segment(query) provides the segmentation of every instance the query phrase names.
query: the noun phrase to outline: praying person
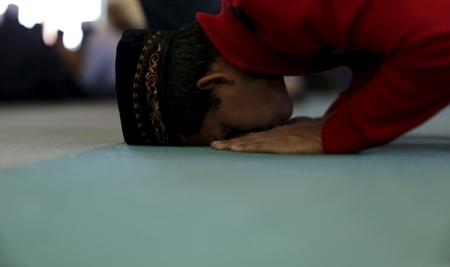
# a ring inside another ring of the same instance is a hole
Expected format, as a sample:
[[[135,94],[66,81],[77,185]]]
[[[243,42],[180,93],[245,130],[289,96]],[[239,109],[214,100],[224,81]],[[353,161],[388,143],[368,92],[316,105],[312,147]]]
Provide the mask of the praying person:
[[[244,152],[261,152],[291,154],[352,153],[372,147],[386,144],[430,118],[450,103],[450,1],[440,0],[429,2],[418,0],[289,0],[276,2],[267,0],[222,0],[222,12],[215,16],[198,13],[198,21],[176,32],[158,31],[126,30],[118,46],[116,64],[116,89],[125,143],[137,145],[211,145],[214,149]],[[283,81],[283,76],[318,73],[346,65],[354,72],[351,84],[332,104],[321,118],[291,118],[292,106]]]

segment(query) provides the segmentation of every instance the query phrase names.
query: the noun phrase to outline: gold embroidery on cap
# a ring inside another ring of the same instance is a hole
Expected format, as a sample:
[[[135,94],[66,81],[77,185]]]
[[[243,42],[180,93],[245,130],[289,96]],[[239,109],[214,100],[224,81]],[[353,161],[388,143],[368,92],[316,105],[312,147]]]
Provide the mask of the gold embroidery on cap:
[[[145,83],[147,91],[146,94],[146,103],[154,110],[150,113],[149,118],[154,128],[154,134],[158,142],[165,145],[169,145],[168,136],[165,132],[165,127],[163,123],[162,116],[159,110],[159,106],[157,94],[158,92],[156,85],[158,80],[157,70],[159,61],[159,53],[161,50],[161,44],[158,44],[157,50],[149,57],[149,66],[148,71],[145,75]],[[137,92],[133,92],[134,106],[135,109],[139,107],[137,93],[139,89],[138,87],[141,70],[145,63],[145,57],[144,53],[149,49],[153,41],[162,32],[158,32],[147,41],[142,50],[137,67],[133,89]],[[138,128],[141,129],[141,134],[144,138],[147,134],[141,122],[138,122]],[[136,119],[141,118],[140,114],[136,113]],[[150,141],[148,139],[144,141],[148,144]]]

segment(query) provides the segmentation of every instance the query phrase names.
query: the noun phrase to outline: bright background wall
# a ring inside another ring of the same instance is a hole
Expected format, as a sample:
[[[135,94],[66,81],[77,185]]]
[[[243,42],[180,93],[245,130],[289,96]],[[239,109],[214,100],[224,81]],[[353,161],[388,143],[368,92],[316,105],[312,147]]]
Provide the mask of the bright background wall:
[[[76,50],[80,45],[83,38],[83,32],[81,26],[83,22],[93,22],[97,29],[101,30],[107,26],[107,7],[109,2],[120,6],[128,20],[134,25],[139,28],[145,27],[145,19],[138,0],[42,0],[38,1],[34,0],[0,0],[0,15],[4,14],[9,4],[13,4],[18,6],[18,14],[19,22],[26,27],[31,28],[36,24],[43,23],[43,38],[46,44],[50,45],[54,44],[57,38],[57,30],[64,32],[63,43],[66,48],[72,50]]]

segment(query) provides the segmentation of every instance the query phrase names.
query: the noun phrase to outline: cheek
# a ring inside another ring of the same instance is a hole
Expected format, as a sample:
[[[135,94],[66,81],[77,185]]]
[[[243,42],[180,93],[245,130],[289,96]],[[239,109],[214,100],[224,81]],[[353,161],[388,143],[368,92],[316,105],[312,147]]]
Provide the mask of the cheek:
[[[275,125],[281,120],[289,118],[292,113],[292,103],[286,90],[283,83],[275,80],[260,79],[255,82],[249,83],[242,87],[239,94],[236,94],[229,98],[223,99],[222,104],[219,109],[221,110],[221,116],[224,120],[226,126],[243,131],[250,131],[256,129],[263,129]]]
[[[236,107],[228,112],[225,117],[226,124],[225,125],[232,129],[240,131],[251,131],[255,129],[268,127],[273,120],[274,114],[267,106],[259,105],[254,105],[249,104]]]
[[[286,91],[282,89],[277,89],[275,90],[267,90],[266,93],[259,96],[258,103],[253,104],[253,110],[261,116],[269,117],[271,121],[277,119],[286,119],[286,117],[290,117],[292,113],[293,109],[292,101]]]

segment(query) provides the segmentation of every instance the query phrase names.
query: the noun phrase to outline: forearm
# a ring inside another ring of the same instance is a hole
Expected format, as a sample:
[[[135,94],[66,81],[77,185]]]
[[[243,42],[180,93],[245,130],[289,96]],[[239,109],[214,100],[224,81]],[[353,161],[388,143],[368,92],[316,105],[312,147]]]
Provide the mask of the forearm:
[[[350,153],[386,143],[422,123],[450,103],[450,92],[447,82],[450,65],[437,58],[430,58],[428,62],[403,55],[399,55],[385,63],[378,73],[360,90],[351,95],[348,100],[335,110],[325,122],[322,131],[322,140],[325,153]],[[448,61],[450,61],[450,55],[447,55]]]

